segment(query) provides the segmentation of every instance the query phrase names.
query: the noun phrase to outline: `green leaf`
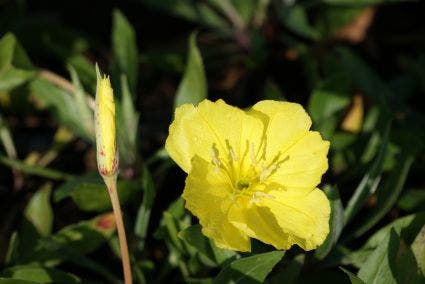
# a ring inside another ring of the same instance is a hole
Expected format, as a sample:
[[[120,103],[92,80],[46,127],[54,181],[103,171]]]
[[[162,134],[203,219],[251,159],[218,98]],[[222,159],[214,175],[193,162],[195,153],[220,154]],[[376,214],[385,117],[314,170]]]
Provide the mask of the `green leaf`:
[[[48,81],[41,79],[35,79],[30,83],[30,88],[34,97],[41,106],[51,108],[58,119],[62,124],[81,137],[91,141],[93,138],[93,134],[89,132],[86,128],[87,121],[83,121],[84,117],[80,116],[80,107],[76,98],[72,95],[58,88]]]
[[[134,29],[123,14],[118,9],[114,9],[113,12],[112,37],[112,47],[114,55],[115,64],[117,64],[118,68],[117,79],[123,73],[128,79],[131,91],[134,95],[136,91],[138,76],[138,65],[139,65],[137,44],[136,35]]]
[[[331,204],[330,230],[330,231],[324,243],[315,251],[315,255],[318,259],[322,259],[326,257],[335,245],[336,244],[341,233],[344,225],[344,209],[340,198],[338,189],[333,186],[325,186],[324,190]]]
[[[0,39],[0,91],[8,91],[24,83],[35,76],[34,68],[28,57],[26,53],[17,40],[13,34],[8,33]]]
[[[390,232],[379,246],[377,247],[373,253],[371,253],[365,263],[363,264],[358,273],[358,277],[367,283],[397,283],[394,273],[391,269],[392,261],[396,258],[399,245],[399,238],[397,234],[393,229]]]
[[[390,3],[395,3],[400,2],[413,1],[411,0],[323,0],[322,2],[333,5],[372,5]]]
[[[371,101],[376,102],[380,108],[383,116],[386,117],[390,114],[390,107],[388,100],[395,96],[389,87],[373,69],[361,58],[347,48],[339,48],[338,51],[341,57],[341,62],[347,71],[351,76],[355,86],[365,93]]]
[[[343,112],[350,103],[349,88],[349,82],[346,74],[339,74],[337,75],[333,75],[329,77],[316,88],[313,91],[310,97],[308,107],[308,111],[311,116],[317,130],[326,138],[331,138],[338,123],[337,115]]]
[[[76,72],[81,81],[90,93],[95,93],[96,81],[96,74],[95,69],[93,65],[88,59],[81,55],[74,55],[76,56],[69,57],[67,60],[67,65],[72,67]]]
[[[321,10],[321,15],[318,19],[316,25],[321,31],[322,35],[327,36],[332,36],[333,33],[337,31],[344,26],[351,23],[365,10],[365,6],[360,5],[346,6],[336,6],[326,5]]]
[[[82,123],[82,127],[84,128],[84,132],[88,135],[91,141],[95,141],[94,125],[93,120],[94,122],[94,117],[93,113],[89,107],[86,99],[85,92],[81,84],[77,72],[70,64],[69,68],[68,68],[71,76],[72,82],[75,88],[74,96],[75,98],[75,103],[78,113],[80,117],[79,121]]]
[[[101,179],[98,175],[87,175],[89,176],[75,178],[65,183],[55,190],[55,197],[54,195],[55,203],[67,197],[71,197],[79,208],[84,211],[90,211],[103,212],[112,208],[109,196],[106,187]],[[131,199],[140,189],[136,182],[119,180],[117,189],[121,204],[124,204]]]
[[[232,0],[230,1],[243,19],[244,23],[249,23],[250,21],[258,11],[257,10],[259,3],[258,5],[259,0],[255,0],[239,1]]]
[[[411,246],[411,248],[418,264],[419,269],[421,270],[422,276],[425,276],[425,224],[419,232]]]
[[[107,213],[88,220],[79,222],[78,224],[73,224],[65,227],[51,237],[58,243],[62,244],[82,254],[90,253],[98,248],[110,238],[111,238],[116,229],[114,218],[112,213]]]
[[[50,234],[52,229],[53,221],[53,211],[50,202],[50,200],[52,185],[48,183],[40,189],[33,195],[26,208],[24,212],[25,216],[29,222],[31,222],[37,230],[41,235],[46,236]]]
[[[136,160],[137,154],[137,138],[139,117],[139,113],[135,109],[132,97],[129,88],[127,78],[125,75],[121,76],[122,98],[118,105],[116,114],[118,138],[118,148],[120,152],[121,163],[125,166],[130,166],[134,164]]]
[[[138,211],[135,223],[134,231],[135,235],[139,238],[138,245],[139,249],[142,250],[144,246],[148,227],[150,218],[150,216],[156,194],[155,186],[151,175],[148,169],[144,166],[142,176],[142,186],[144,193],[143,200],[138,210]]]
[[[61,259],[68,262],[72,263],[77,266],[87,270],[93,273],[96,273],[102,276],[110,282],[113,283],[118,283],[119,281],[116,276],[111,273],[110,270],[99,263],[94,261],[75,250],[65,245],[60,243],[52,238],[45,238],[40,240],[39,245],[40,250],[46,251],[54,255],[60,255]]]
[[[196,33],[192,33],[189,38],[188,45],[189,43],[189,49],[186,66],[182,81],[181,81],[176,94],[174,106],[177,107],[181,105],[186,103],[197,104],[206,98],[207,98],[207,83],[203,64],[200,52],[196,44]]]
[[[361,279],[351,272],[341,267],[339,268],[344,271],[349,277],[351,283],[354,284],[365,284],[365,282]]]
[[[68,284],[81,283],[80,279],[74,275],[55,269],[33,265],[21,265],[8,268],[3,273],[3,275],[15,279],[36,281],[36,283],[59,283]]]
[[[354,232],[353,237],[357,238],[366,232],[376,224],[392,207],[396,203],[399,196],[402,190],[406,180],[411,166],[415,158],[409,154],[402,152],[399,157],[397,165],[390,173],[388,178],[385,182],[382,187],[377,190],[377,204],[367,216],[365,216],[364,221]]]
[[[24,280],[15,279],[5,278],[0,278],[0,284],[39,284],[39,282],[30,281]]]
[[[8,126],[0,114],[0,140],[8,157],[12,158],[16,158],[17,157],[17,153],[16,148],[14,144],[12,136]]]
[[[412,212],[413,211],[421,211],[425,210],[425,190],[423,189],[412,189],[403,194],[397,203],[399,208],[408,211]]]
[[[308,16],[305,8],[300,5],[295,5],[287,7],[280,9],[279,17],[285,26],[290,30],[295,33],[299,35],[307,38],[316,40],[320,38],[320,34],[309,22]]]
[[[373,252],[369,254],[366,260],[362,265],[359,271],[358,276],[367,283],[423,283],[424,277],[420,274],[415,257],[412,251],[392,228],[391,230]]]
[[[370,248],[374,248],[380,245],[388,234],[393,230],[404,240],[408,243],[412,242],[421,229],[422,225],[425,224],[425,212],[421,212],[423,213],[414,214],[403,217],[396,220],[382,228],[370,237],[366,243],[363,247],[363,249]]]
[[[57,180],[67,180],[73,178],[73,176],[65,173],[48,168],[34,165],[31,165],[19,160],[10,158],[0,155],[0,163],[10,167],[18,170],[24,173],[38,176],[50,179]]]
[[[259,254],[234,261],[226,267],[218,274],[213,283],[242,283],[246,284],[253,283],[263,283],[268,274],[269,274],[275,265],[281,260],[284,255],[284,251],[274,251],[266,253]]]
[[[346,207],[344,214],[344,220],[347,224],[360,210],[366,201],[369,196],[375,192],[379,184],[381,179],[381,175],[383,171],[384,159],[386,155],[387,151],[387,146],[389,141],[390,123],[388,123],[384,131],[381,145],[380,146],[378,154],[370,168],[366,173],[357,187],[354,193],[350,199]]]
[[[183,230],[178,233],[178,237],[186,242],[190,246],[194,247],[198,252],[202,254],[206,257],[211,261],[219,265],[221,265],[226,262],[230,259],[236,257],[236,253],[232,251],[223,249],[216,247],[214,243],[209,239],[202,234],[200,225],[196,224],[189,227]]]
[[[143,2],[148,5],[154,8],[159,9],[180,17],[189,21],[196,22],[209,27],[222,29],[225,28],[230,28],[229,23],[218,13],[215,10],[210,4],[214,4],[214,0],[208,0],[206,4],[204,1],[178,0],[164,0],[160,1],[154,0],[144,0]]]
[[[292,259],[283,270],[279,272],[270,279],[270,283],[272,284],[276,284],[285,283],[285,284],[298,283],[303,266],[304,266],[305,256],[304,254],[299,254]]]

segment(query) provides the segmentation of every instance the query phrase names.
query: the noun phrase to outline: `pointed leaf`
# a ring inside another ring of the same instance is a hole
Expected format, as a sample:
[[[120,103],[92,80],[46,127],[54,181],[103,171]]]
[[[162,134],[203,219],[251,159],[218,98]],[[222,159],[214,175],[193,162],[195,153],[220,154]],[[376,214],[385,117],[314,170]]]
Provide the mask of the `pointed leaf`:
[[[374,193],[378,186],[381,179],[381,175],[383,170],[384,159],[386,155],[390,129],[390,124],[387,124],[383,134],[383,140],[380,146],[378,154],[376,158],[370,168],[366,173],[350,199],[346,207],[344,214],[345,219],[345,223],[347,223],[359,212],[361,208],[364,204],[369,196]]]
[[[134,29],[120,10],[114,9],[113,14],[112,40],[112,44],[115,60],[119,71],[117,75],[125,74],[127,76],[132,93],[135,94],[137,85],[138,73],[138,64],[139,66],[138,54],[136,36]]]
[[[13,34],[8,33],[0,39],[0,91],[7,91],[12,89],[22,84],[35,76],[34,68],[28,57],[26,53],[17,40]]]
[[[46,236],[50,234],[52,229],[53,221],[53,211],[51,207],[50,200],[52,185],[48,183],[36,192],[32,197],[25,210],[24,214],[28,221],[30,221],[41,235]]]
[[[421,271],[423,276],[425,276],[425,225],[424,225],[418,234],[411,246],[411,248],[418,264],[418,266]]]
[[[68,284],[81,283],[80,279],[74,275],[69,273],[64,272],[56,269],[34,265],[21,265],[8,268],[3,272],[4,276],[10,277],[14,279],[27,280],[36,281],[36,283],[59,283]]]
[[[235,252],[219,248],[215,246],[213,242],[202,234],[200,225],[196,224],[189,227],[179,232],[178,237],[186,242],[188,245],[193,247],[200,253],[216,264],[220,265],[226,261],[236,256]]]
[[[402,152],[399,157],[397,166],[392,170],[388,178],[382,186],[383,187],[378,189],[378,197],[377,205],[373,209],[370,214],[364,218],[365,220],[355,231],[353,235],[354,237],[358,237],[366,232],[378,222],[392,207],[396,203],[399,196],[402,190],[408,175],[410,168],[414,161],[414,157],[408,153]]]
[[[394,273],[391,269],[391,262],[396,258],[399,245],[399,238],[397,234],[394,230],[391,230],[384,240],[375,250],[368,258],[366,262],[363,264],[358,273],[358,277],[367,283],[397,283]]]
[[[349,277],[351,283],[354,284],[365,284],[365,282],[361,279],[351,272],[341,267],[339,268],[344,271]]]
[[[259,283],[263,283],[268,274],[269,274],[275,265],[281,260],[284,255],[284,251],[274,251],[266,253],[259,254],[234,261],[225,268],[218,274],[213,283],[237,283],[242,284]]]
[[[135,223],[134,232],[137,237],[140,238],[138,245],[139,249],[143,249],[145,242],[151,212],[156,194],[155,186],[151,175],[148,169],[144,166],[142,176],[142,185],[144,192],[142,204],[139,207]]]
[[[318,259],[322,259],[327,256],[337,242],[340,235],[342,231],[344,224],[344,209],[340,198],[338,189],[333,186],[325,186],[324,190],[327,196],[331,203],[330,231],[324,243],[316,250],[315,255]]]
[[[175,99],[175,107],[179,106],[186,103],[197,104],[207,97],[207,85],[205,73],[201,55],[197,47],[196,42],[196,33],[192,33],[189,39],[189,49],[185,72],[178,88]]]

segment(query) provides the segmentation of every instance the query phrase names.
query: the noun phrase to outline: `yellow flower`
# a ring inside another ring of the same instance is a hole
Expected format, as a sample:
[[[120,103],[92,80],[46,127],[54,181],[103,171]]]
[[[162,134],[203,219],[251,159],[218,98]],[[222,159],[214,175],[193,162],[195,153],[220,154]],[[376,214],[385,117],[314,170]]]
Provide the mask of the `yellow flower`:
[[[95,127],[96,137],[97,159],[99,172],[104,177],[116,176],[118,164],[118,159],[116,141],[115,114],[115,107],[113,91],[109,78],[110,77],[101,77],[97,68],[97,84],[95,108]]]
[[[260,101],[247,112],[231,106],[220,100],[216,102],[205,100],[196,107],[190,104],[183,105],[176,109],[174,121],[171,125],[165,147],[172,158],[188,175],[183,195],[188,209],[199,218],[203,233],[214,240],[216,245],[223,248],[241,251],[250,251],[250,238],[255,238],[280,249],[289,249],[294,243],[306,250],[316,249],[324,241],[329,231],[329,220],[330,210],[329,201],[321,190],[316,188],[328,166],[327,155],[330,143],[323,140],[318,132],[309,131],[311,124],[310,118],[299,104],[273,101]]]

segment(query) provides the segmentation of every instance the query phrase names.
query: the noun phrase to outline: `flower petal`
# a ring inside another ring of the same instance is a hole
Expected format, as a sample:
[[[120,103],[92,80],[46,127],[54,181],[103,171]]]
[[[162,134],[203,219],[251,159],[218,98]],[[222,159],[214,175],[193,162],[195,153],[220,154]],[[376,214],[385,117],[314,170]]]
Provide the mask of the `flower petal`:
[[[292,190],[285,191],[279,190],[273,190],[268,192],[269,197],[260,198],[258,202],[246,212],[247,223],[255,234],[251,236],[264,242],[271,244],[276,247],[287,249],[295,243],[305,250],[311,250],[316,248],[323,243],[329,232],[329,223],[330,207],[329,202],[325,194],[320,190],[316,188],[306,195],[302,196]],[[275,236],[281,234],[281,240],[277,240],[264,234],[264,229],[262,228],[269,224],[269,231],[273,231]],[[263,222],[263,226],[258,225],[260,221]]]
[[[282,154],[283,158],[283,162],[279,164],[276,170],[267,180],[268,182],[280,184],[283,189],[288,188],[298,188],[300,193],[304,194],[306,189],[309,191],[320,183],[322,175],[325,173],[328,168],[328,162],[327,155],[329,148],[329,142],[323,140],[318,132],[309,131],[304,137],[299,140]]]
[[[222,248],[241,251],[250,251],[250,242],[248,237],[232,224],[228,220],[228,212],[232,205],[230,194],[232,191],[231,185],[228,181],[228,177],[221,171],[216,171],[212,165],[198,156],[195,156],[192,161],[192,170],[186,180],[186,185],[182,196],[186,201],[186,208],[199,218],[200,223],[202,226],[202,231],[207,237],[212,238],[217,246]]]
[[[271,160],[278,155],[278,153],[286,150],[308,133],[308,131],[311,125],[311,119],[302,107],[301,105],[294,103],[265,100],[259,102],[252,107],[249,113],[254,116],[260,118],[266,126],[266,147],[265,156],[266,160]]]
[[[259,146],[263,132],[263,124],[261,120],[252,116],[247,115],[244,111],[226,104],[222,99],[215,102],[204,100],[196,107],[192,105],[188,104],[183,105],[176,109],[175,114],[175,118],[169,129],[169,135],[167,139],[165,147],[171,157],[185,172],[189,173],[191,169],[191,159],[196,155],[210,162],[216,149],[221,159],[227,159],[231,148],[237,159],[240,158],[246,149],[247,141],[255,143]]]

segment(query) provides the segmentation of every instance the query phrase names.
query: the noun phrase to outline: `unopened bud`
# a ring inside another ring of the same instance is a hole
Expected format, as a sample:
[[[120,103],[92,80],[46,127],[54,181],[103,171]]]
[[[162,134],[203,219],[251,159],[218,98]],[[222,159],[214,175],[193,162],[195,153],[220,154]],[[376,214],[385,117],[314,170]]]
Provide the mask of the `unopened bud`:
[[[109,77],[105,76],[101,77],[98,67],[96,65],[97,77],[96,102],[95,105],[95,127],[96,137],[97,161],[99,173],[104,177],[109,177],[117,174],[118,162],[117,146],[116,141],[115,107],[113,91]]]

